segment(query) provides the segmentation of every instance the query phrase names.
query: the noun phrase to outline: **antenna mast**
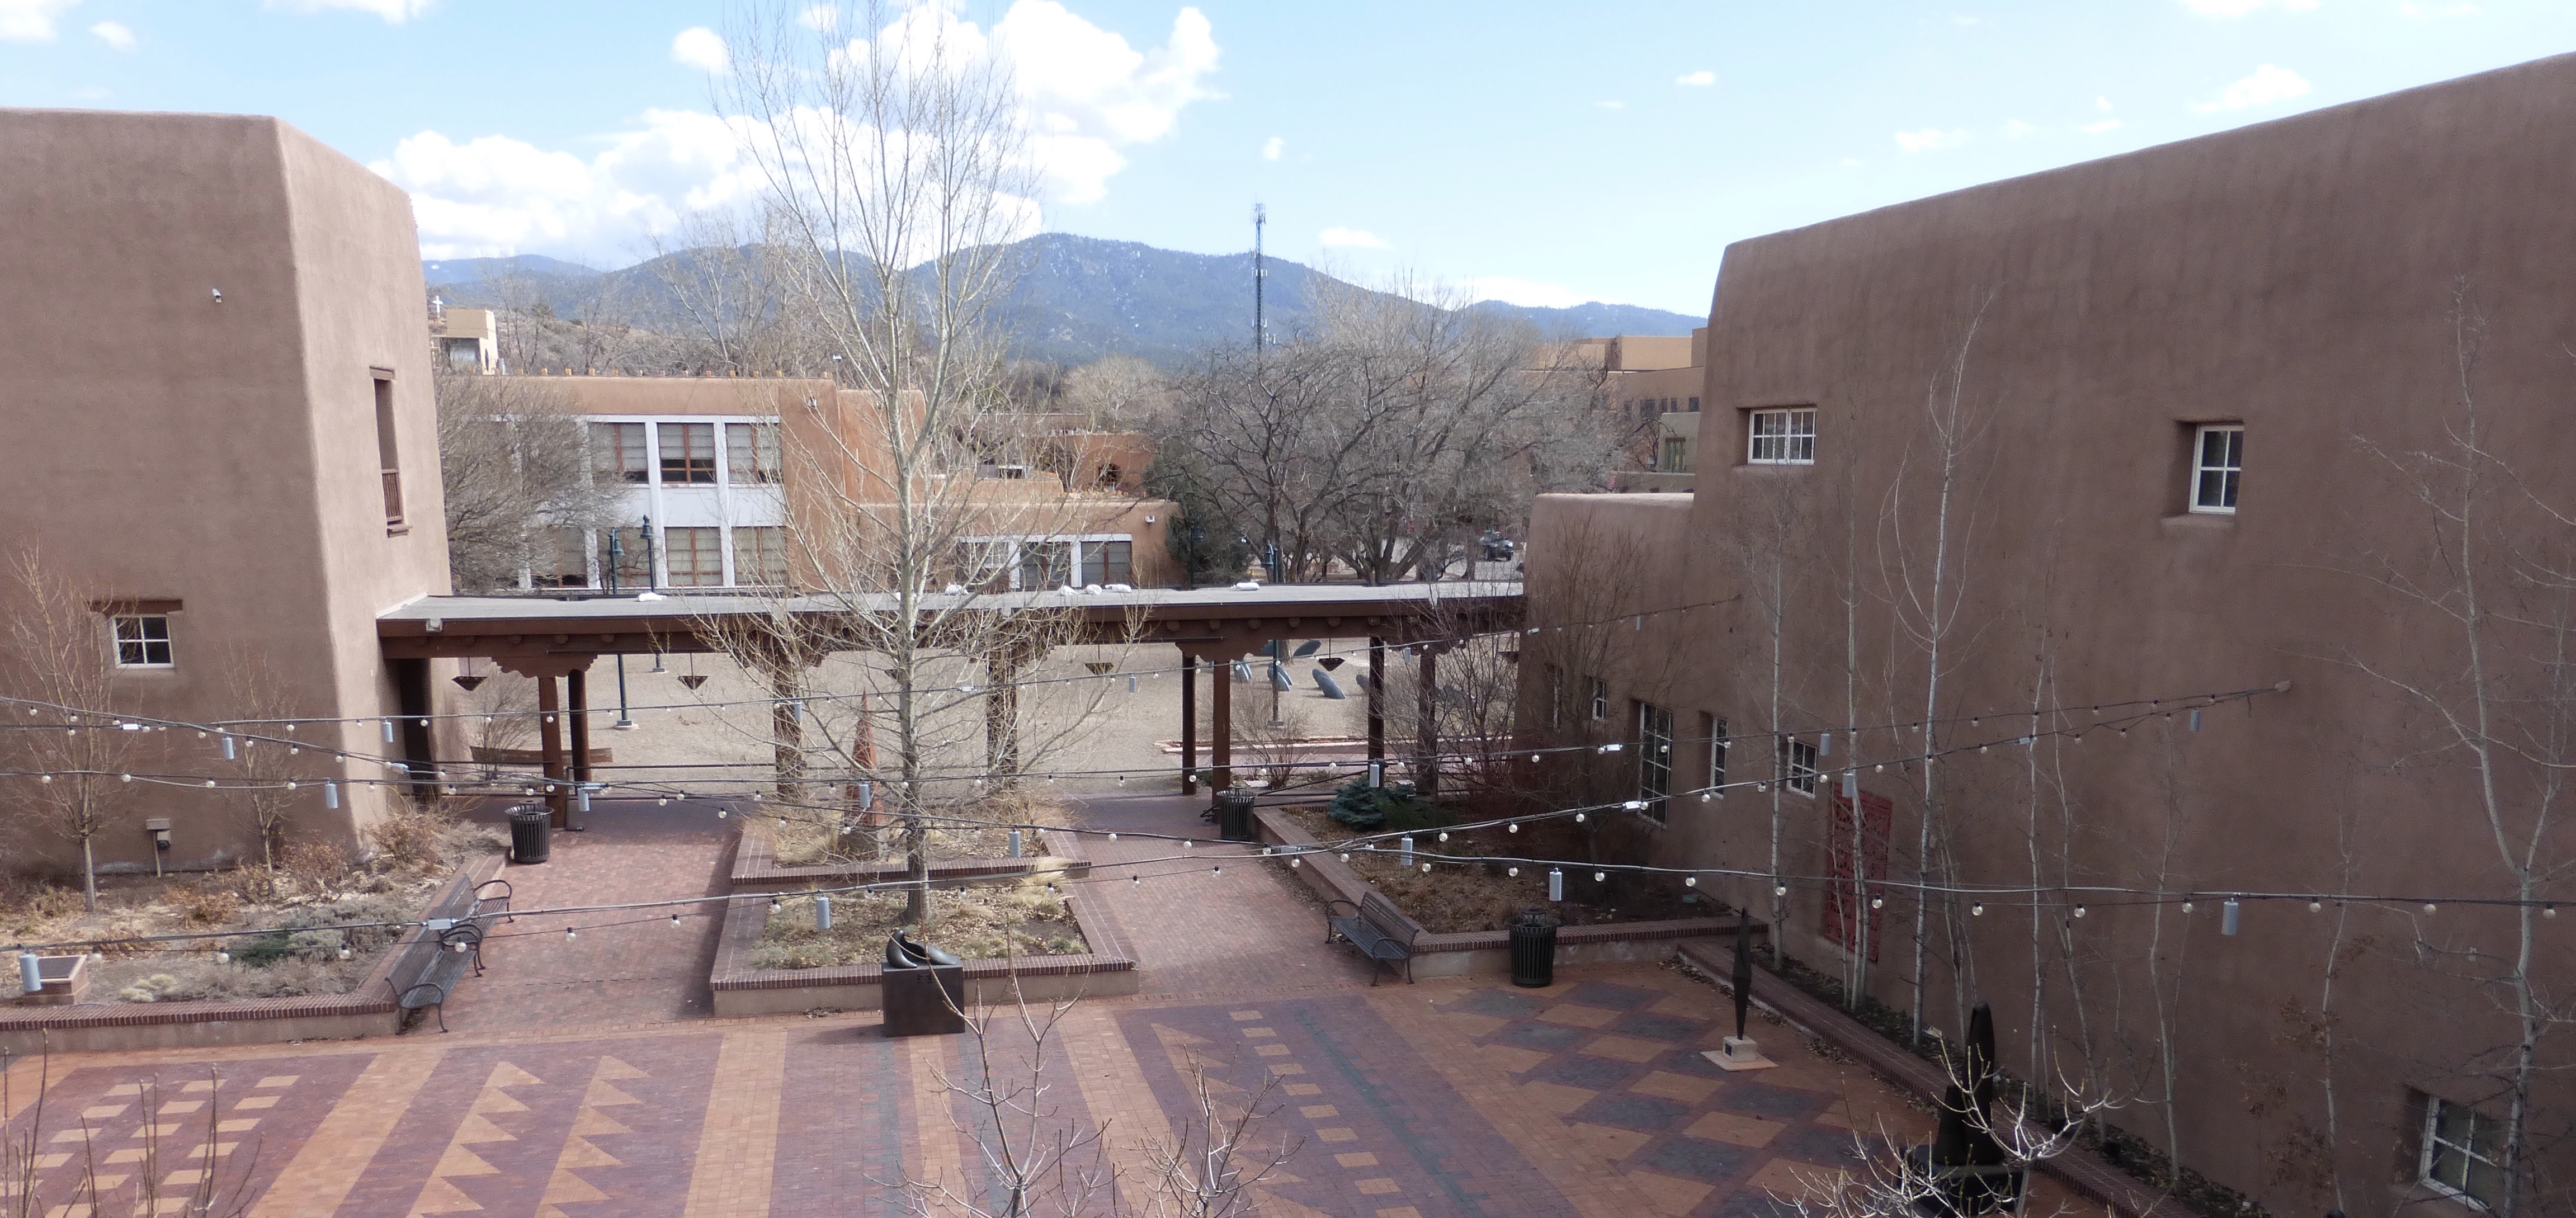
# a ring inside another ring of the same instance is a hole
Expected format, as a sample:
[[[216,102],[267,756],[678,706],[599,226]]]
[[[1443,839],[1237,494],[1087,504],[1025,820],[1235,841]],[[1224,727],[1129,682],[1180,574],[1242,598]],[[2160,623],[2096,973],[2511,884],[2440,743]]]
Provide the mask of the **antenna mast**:
[[[1257,202],[1253,211],[1256,239],[1254,264],[1255,286],[1255,349],[1257,356],[1263,349],[1266,338],[1265,307],[1264,291],[1266,278],[1266,268],[1263,247],[1263,231],[1266,224],[1266,208]]]

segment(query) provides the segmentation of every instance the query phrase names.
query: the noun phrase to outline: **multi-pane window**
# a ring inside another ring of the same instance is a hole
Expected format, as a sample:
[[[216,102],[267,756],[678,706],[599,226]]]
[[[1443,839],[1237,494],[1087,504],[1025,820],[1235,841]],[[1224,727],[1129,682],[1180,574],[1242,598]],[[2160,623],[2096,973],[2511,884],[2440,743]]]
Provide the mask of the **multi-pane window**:
[[[1750,411],[1748,421],[1748,462],[1755,464],[1813,464],[1815,459],[1815,409],[1810,407]]]
[[[377,378],[374,382],[374,414],[378,443],[380,473],[386,520],[388,527],[400,526],[404,520],[404,504],[401,484],[392,381]]]
[[[174,666],[167,615],[147,615],[123,614],[112,617],[117,666],[128,668],[157,668]]]
[[[659,425],[660,466],[662,483],[666,485],[713,485],[718,481],[713,423],[664,423]]]
[[[1073,573],[1071,569],[1072,556],[1070,542],[1032,542],[1020,546],[1020,571],[1018,585],[1022,590],[1037,590],[1057,587],[1065,583]]]
[[[1657,471],[1675,473],[1688,472],[1688,439],[1678,436],[1670,436],[1663,438],[1657,462]]]
[[[653,572],[649,534],[636,526],[601,531],[599,538],[599,563],[601,571],[621,590],[651,587]]]
[[[1816,789],[1818,773],[1818,751],[1814,744],[1792,737],[1783,736],[1780,745],[1780,780],[1786,788],[1800,794],[1813,795]]]
[[[2193,479],[2189,510],[2196,513],[2234,514],[2236,507],[2243,450],[2244,428],[2240,425],[2201,425],[2195,432]]]
[[[1590,718],[1595,721],[1604,721],[1608,720],[1609,693],[1606,681],[1598,678],[1591,678],[1589,684],[1589,710]]]
[[[721,545],[721,529],[707,527],[664,528],[665,562],[670,584],[676,587],[706,587],[723,585],[724,579]]]
[[[585,588],[590,584],[584,534],[580,529],[549,528],[536,540],[531,579],[533,586],[540,588]]]
[[[1128,541],[1086,541],[1081,544],[1082,582],[1086,585],[1126,584],[1132,583],[1132,543]]]
[[[1667,799],[1671,790],[1673,754],[1673,713],[1670,709],[1643,702],[1638,702],[1638,753],[1640,796],[1647,804],[1646,814],[1659,822],[1665,820]]]
[[[1706,787],[1722,796],[1726,781],[1729,742],[1726,737],[1727,721],[1722,717],[1704,713],[1701,717],[1702,730],[1709,747]]]
[[[604,482],[647,483],[650,479],[647,457],[645,425],[641,423],[593,423],[591,430],[596,478]]]
[[[2506,1181],[2502,1164],[2504,1129],[2502,1121],[2480,1115],[2468,1107],[2427,1096],[2420,1178],[2437,1191],[2466,1201],[2482,1209],[2493,1207],[2504,1196]]]
[[[725,424],[728,481],[733,485],[774,484],[781,481],[781,454],[779,429],[774,423],[747,424]]]
[[[784,528],[775,526],[734,528],[733,536],[736,582],[783,588],[788,582],[787,560]]]

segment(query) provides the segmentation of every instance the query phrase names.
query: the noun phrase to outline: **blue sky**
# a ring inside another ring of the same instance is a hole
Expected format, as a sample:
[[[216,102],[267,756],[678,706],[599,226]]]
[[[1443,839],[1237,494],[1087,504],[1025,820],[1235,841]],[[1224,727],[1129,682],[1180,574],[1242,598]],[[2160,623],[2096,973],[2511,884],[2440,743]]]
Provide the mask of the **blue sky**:
[[[1007,29],[1037,110],[1071,133],[1045,209],[1046,228],[1208,253],[1247,248],[1251,203],[1268,204],[1272,250],[1364,280],[1407,270],[1535,304],[1607,299],[1703,314],[1727,242],[1913,198],[2576,50],[2576,5],[2562,0],[2083,0],[2011,3],[1877,2],[1177,4],[1164,0],[967,0],[961,18]],[[720,0],[0,0],[0,105],[273,113],[412,188],[434,256],[533,251],[613,267],[644,257],[648,232],[697,204],[734,199],[710,99],[710,43],[683,33],[727,24]]]

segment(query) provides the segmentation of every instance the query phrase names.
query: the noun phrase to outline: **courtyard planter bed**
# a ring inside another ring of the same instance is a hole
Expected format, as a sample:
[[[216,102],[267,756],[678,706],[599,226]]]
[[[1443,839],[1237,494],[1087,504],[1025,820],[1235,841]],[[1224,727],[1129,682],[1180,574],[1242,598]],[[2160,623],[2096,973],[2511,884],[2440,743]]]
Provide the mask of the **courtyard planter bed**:
[[[1737,923],[1734,914],[1711,917],[1624,921],[1562,926],[1557,933],[1556,963],[1570,965],[1661,961],[1683,941],[1732,938]],[[1424,930],[1413,941],[1412,975],[1417,978],[1509,972],[1508,933],[1498,925],[1490,930],[1439,932]],[[1319,849],[1304,855],[1293,872],[1322,898],[1357,902],[1376,891],[1351,865],[1343,863],[1328,850]],[[1261,840],[1274,846],[1313,847],[1324,845],[1283,808],[1258,808],[1254,815]],[[1767,940],[1767,927],[1757,921],[1755,935]]]
[[[60,1005],[0,1005],[0,1051],[13,1055],[276,1043],[395,1034],[402,1020],[394,996],[426,968],[439,949],[435,936],[415,925],[379,957],[349,993],[230,1001],[132,1002],[105,1001]],[[475,887],[502,871],[504,858],[492,855],[460,866],[422,914],[424,919],[455,917],[467,910]]]
[[[755,896],[728,902],[710,980],[715,1015],[720,1017],[882,1008],[882,964],[863,962],[804,968],[760,968],[754,963],[779,941],[770,935],[771,901]],[[964,973],[969,1003],[1008,1003],[1015,972],[1021,992],[1032,1000],[1132,994],[1139,988],[1134,962],[1104,904],[1069,895],[1062,900],[1080,951],[966,960]],[[953,886],[982,878],[1060,869],[1069,874],[1086,873],[1090,862],[1072,833],[1042,832],[1047,857],[1012,860],[976,860],[973,865],[988,870],[943,876],[934,869],[934,885]],[[820,878],[829,883],[867,882],[844,874]],[[795,916],[812,926],[801,902]],[[745,832],[741,844],[750,848],[756,834]]]

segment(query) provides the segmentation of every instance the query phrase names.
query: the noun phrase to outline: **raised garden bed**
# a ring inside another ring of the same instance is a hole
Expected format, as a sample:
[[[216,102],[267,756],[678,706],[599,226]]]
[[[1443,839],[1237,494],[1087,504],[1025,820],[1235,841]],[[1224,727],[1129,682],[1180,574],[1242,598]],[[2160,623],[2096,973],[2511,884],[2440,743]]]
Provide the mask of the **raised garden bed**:
[[[869,883],[904,878],[907,864],[900,858],[836,857],[831,849],[831,827],[792,817],[782,826],[775,815],[756,809],[746,814],[731,868],[731,882],[736,889],[787,889]],[[1049,866],[1061,869],[1067,879],[1088,875],[1089,861],[1045,856],[1039,835],[1024,835],[1023,847],[1032,857],[1008,858],[1008,830],[974,826],[931,830],[926,844],[933,883],[1015,874]],[[1040,824],[1063,824],[1063,812],[1049,804],[1031,802],[977,813]]]
[[[373,960],[347,993],[229,1001],[96,1002],[43,1006],[0,1005],[0,1051],[13,1055],[274,1043],[395,1034],[402,1020],[394,996],[425,969],[440,948],[433,935],[415,926]],[[459,867],[420,912],[423,919],[457,916],[471,903],[474,888],[503,869],[504,858],[494,854]]]
[[[1062,895],[1049,891],[1053,873],[1037,871],[1013,881],[974,882],[931,892],[929,917],[913,931],[913,937],[968,960],[1083,954],[1087,949]],[[801,969],[878,962],[909,901],[903,892],[844,894],[832,898],[833,926],[819,930],[815,898],[792,894],[773,902],[762,936],[747,962],[758,969]]]
[[[869,930],[869,938],[834,936],[832,958],[849,962],[790,968],[760,967],[777,959],[777,944],[796,942],[793,932],[773,939],[771,901],[757,897],[728,902],[710,981],[715,1015],[722,1017],[828,1010],[868,1010],[882,1007],[882,949],[889,928]],[[1104,903],[1087,903],[1078,895],[1061,898],[1064,923],[1039,922],[1039,926],[1068,926],[1071,951],[1037,954],[1026,936],[1012,941],[1022,955],[967,960],[964,973],[969,1002],[1008,1002],[1015,973],[1022,993],[1033,1000],[1131,994],[1139,988],[1133,959]],[[1017,870],[1087,872],[1090,862],[1074,834],[1042,832],[1046,859],[1017,859]],[[779,914],[800,920],[807,935],[812,935],[811,900],[781,894]],[[936,928],[921,937],[955,952],[959,944],[942,941]],[[841,930],[846,898],[835,898],[835,930]],[[947,888],[972,881],[962,878],[940,878],[933,883]],[[934,894],[933,909],[956,898]]]
[[[1561,965],[1658,961],[1670,955],[1679,941],[1734,935],[1735,915],[1580,922],[1566,915],[1583,907],[1568,903],[1548,904],[1542,879],[1534,900],[1510,907],[1542,906],[1568,921],[1558,932],[1556,961]],[[1509,971],[1508,938],[1498,919],[1493,929],[1437,932],[1426,929],[1414,939],[1413,976],[1419,978]],[[1376,889],[1356,868],[1366,856],[1355,855],[1353,864],[1343,864],[1334,854],[1321,850],[1303,855],[1293,873],[1324,898],[1357,902]],[[1262,840],[1273,845],[1314,846],[1324,845],[1286,808],[1259,808],[1254,817]],[[1755,923],[1756,937],[1767,941],[1767,925]],[[1401,911],[1412,918],[1401,897],[1390,897]],[[1462,879],[1471,874],[1463,867],[1452,870]],[[1450,852],[1459,853],[1460,840],[1453,838]]]
[[[1499,929],[1510,914],[1532,907],[1548,905],[1545,867],[1521,867],[1519,876],[1509,875],[1510,864],[1499,862],[1470,866],[1442,866],[1427,874],[1387,853],[1355,853],[1348,867],[1431,933],[1468,933]],[[1622,872],[1605,884],[1592,881],[1589,873],[1569,867],[1565,883],[1568,899],[1549,908],[1566,926],[1684,920],[1724,915],[1727,911],[1715,900],[1662,885],[1639,884]],[[1514,854],[1535,857],[1571,857],[1580,850],[1572,835],[1554,824],[1530,827],[1518,835],[1490,829],[1438,842],[1438,828],[1415,831],[1418,848],[1448,855]],[[1332,820],[1322,804],[1293,804],[1264,810],[1296,826],[1312,841],[1328,847],[1364,834]],[[1382,850],[1393,847],[1392,840],[1377,843]]]

